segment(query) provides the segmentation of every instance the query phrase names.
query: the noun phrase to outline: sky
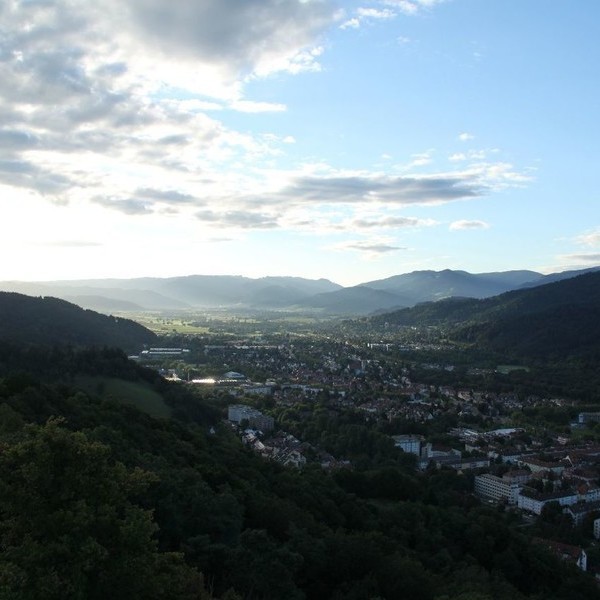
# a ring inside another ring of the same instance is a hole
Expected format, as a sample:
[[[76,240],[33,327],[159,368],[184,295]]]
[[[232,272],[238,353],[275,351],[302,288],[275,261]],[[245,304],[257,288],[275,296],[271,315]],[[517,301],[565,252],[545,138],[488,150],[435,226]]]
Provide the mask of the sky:
[[[0,0],[0,280],[45,280],[202,274],[326,278],[346,286],[418,270],[462,269],[475,273],[528,268],[545,273],[600,265],[600,3],[595,0],[347,0]]]

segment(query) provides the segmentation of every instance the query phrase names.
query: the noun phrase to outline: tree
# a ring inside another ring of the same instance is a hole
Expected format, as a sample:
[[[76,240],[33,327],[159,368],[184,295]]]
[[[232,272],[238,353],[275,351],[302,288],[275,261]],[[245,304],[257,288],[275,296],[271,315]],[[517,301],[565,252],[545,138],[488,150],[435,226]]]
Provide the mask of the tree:
[[[61,420],[54,419],[42,426],[28,425],[19,440],[4,447],[0,457],[0,598],[8,600],[26,598],[47,600],[62,598],[84,599],[201,598],[203,585],[199,574],[187,567],[177,554],[158,554],[153,537],[157,529],[151,513],[135,505],[129,498],[147,487],[154,477],[138,469],[129,472],[122,464],[111,461],[110,447],[88,440],[83,433],[74,433],[63,428]]]

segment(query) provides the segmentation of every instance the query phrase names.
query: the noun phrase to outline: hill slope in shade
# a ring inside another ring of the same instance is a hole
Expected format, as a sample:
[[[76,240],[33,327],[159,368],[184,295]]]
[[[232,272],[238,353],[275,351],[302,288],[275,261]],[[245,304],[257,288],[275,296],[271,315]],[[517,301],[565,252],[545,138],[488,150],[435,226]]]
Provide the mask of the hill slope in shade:
[[[315,295],[298,303],[299,307],[306,309],[316,309],[327,313],[342,314],[369,314],[381,310],[388,310],[411,305],[410,300],[394,293],[383,290],[378,290],[365,286],[348,287],[337,291]]]
[[[460,339],[479,343],[491,349],[518,355],[549,357],[595,355],[600,354],[600,272],[594,272],[533,288],[508,292],[495,297],[481,300],[465,299],[454,299],[424,304],[379,316],[371,320],[375,326],[385,323],[395,325],[441,325],[454,328],[454,335]]]
[[[100,314],[80,307],[60,299],[49,297],[43,298],[14,293],[0,292],[0,341],[28,344],[87,346],[114,346],[129,350],[137,349],[144,344],[152,343],[156,338],[154,333],[133,321]]]

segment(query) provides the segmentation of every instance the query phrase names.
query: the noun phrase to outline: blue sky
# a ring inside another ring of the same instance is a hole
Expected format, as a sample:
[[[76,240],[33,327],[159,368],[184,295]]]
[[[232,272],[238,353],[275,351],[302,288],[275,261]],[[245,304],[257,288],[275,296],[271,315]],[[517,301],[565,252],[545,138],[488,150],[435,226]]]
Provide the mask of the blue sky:
[[[0,188],[3,210],[1,281],[199,274],[284,275],[327,278],[348,285],[421,269],[463,269],[473,272],[525,269],[549,272],[600,265],[600,205],[596,183],[599,160],[600,4],[592,0],[569,3],[557,0],[382,0],[334,2],[323,0],[137,0],[131,3],[97,0],[92,7],[81,0],[8,0],[0,5]]]

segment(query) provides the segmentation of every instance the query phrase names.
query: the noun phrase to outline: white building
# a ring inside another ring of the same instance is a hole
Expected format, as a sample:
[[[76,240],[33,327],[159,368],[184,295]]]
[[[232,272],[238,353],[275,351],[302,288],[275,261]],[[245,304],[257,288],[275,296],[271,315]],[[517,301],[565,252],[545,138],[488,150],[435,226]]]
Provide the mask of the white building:
[[[517,504],[518,508],[535,514],[540,515],[544,506],[551,502],[557,502],[562,506],[570,506],[574,504],[578,501],[578,493],[572,490],[556,492],[547,494],[543,494],[531,489],[525,488],[519,493]]]
[[[600,518],[594,520],[593,527],[593,534],[596,539],[600,539]]]
[[[228,420],[239,425],[242,421],[247,420],[250,426],[263,431],[271,431],[274,427],[274,420],[271,416],[264,415],[258,410],[246,405],[239,405],[232,405],[228,407]]]
[[[521,487],[518,483],[514,483],[490,474],[483,474],[475,477],[474,488],[475,494],[480,497],[498,502],[505,502],[511,505],[517,505],[519,494]]]
[[[398,435],[392,436],[395,446],[401,448],[405,452],[414,454],[420,456],[423,437],[419,435],[407,434],[409,435]]]

